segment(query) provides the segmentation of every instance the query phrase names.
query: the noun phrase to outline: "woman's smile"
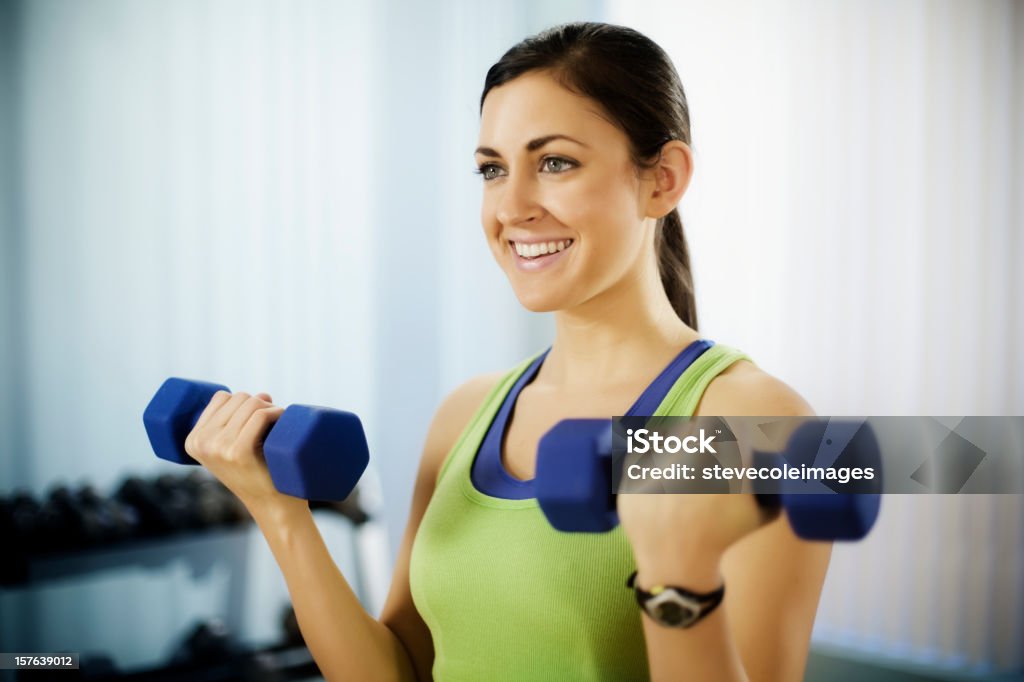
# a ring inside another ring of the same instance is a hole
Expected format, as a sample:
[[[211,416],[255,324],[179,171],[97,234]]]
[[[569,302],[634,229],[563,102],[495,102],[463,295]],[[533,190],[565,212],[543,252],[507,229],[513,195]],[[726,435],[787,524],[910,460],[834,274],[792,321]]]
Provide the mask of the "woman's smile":
[[[576,240],[570,239],[535,241],[508,241],[510,254],[516,266],[520,271],[533,272],[551,267],[563,259],[565,252],[573,246]]]

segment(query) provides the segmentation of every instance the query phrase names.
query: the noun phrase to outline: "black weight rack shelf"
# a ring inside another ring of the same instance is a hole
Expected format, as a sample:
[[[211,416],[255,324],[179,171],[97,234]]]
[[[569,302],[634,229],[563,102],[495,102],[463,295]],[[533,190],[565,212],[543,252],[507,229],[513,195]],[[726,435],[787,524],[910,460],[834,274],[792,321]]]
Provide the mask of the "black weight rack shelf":
[[[0,589],[12,589],[37,585],[52,581],[84,576],[92,573],[134,566],[156,568],[171,562],[182,560],[192,563],[197,572],[213,561],[227,543],[247,535],[254,526],[250,518],[246,517],[236,523],[202,528],[190,528],[143,537],[136,537],[88,546],[81,546],[49,551],[27,551],[19,546],[6,543],[6,557],[0,563]],[[359,505],[357,495],[340,502],[311,502],[310,506],[316,515],[338,515],[347,519],[353,526],[358,527],[369,521],[370,517]]]
[[[161,528],[137,535],[88,544],[81,533],[65,532],[63,538],[72,540],[56,547],[33,546],[24,542],[24,536],[14,533],[10,515],[0,522],[6,554],[0,564],[0,593],[33,588],[64,580],[73,580],[104,572],[134,568],[158,569],[176,562],[184,562],[195,575],[202,575],[218,562],[229,561],[235,574],[228,596],[228,613],[242,610],[249,543],[254,535],[255,523],[244,513],[233,516],[231,520],[203,527]],[[122,671],[104,663],[105,658],[83,659],[78,679],[126,682],[136,680],[208,682],[284,682],[322,679],[314,660],[296,630],[287,641],[260,649],[238,647],[214,660],[172,660],[143,669]],[[310,507],[316,518],[343,517],[355,531],[370,520],[370,515],[360,506],[357,493],[340,502],[311,502]],[[65,679],[66,674],[51,670],[22,670],[13,675],[0,672],[0,680]],[[352,578],[353,587],[362,594],[362,571],[361,567]],[[352,533],[352,551],[357,552],[356,534]]]

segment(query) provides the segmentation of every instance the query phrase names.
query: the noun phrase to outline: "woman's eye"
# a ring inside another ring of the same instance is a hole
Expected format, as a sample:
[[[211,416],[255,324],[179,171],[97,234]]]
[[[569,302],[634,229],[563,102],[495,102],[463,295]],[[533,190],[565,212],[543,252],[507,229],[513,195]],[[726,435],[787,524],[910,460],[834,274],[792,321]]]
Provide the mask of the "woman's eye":
[[[500,171],[499,167],[493,164],[483,164],[474,172],[482,176],[485,181],[491,180],[498,177]]]
[[[553,173],[560,173],[573,167],[575,164],[567,159],[559,157],[549,157],[543,160],[543,167],[545,171]]]

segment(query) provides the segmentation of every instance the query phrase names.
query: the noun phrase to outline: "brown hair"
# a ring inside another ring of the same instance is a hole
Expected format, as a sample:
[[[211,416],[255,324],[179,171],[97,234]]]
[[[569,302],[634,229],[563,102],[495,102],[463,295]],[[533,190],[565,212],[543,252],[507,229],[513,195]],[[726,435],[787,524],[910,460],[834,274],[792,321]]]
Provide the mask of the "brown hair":
[[[633,29],[604,23],[575,22],[556,26],[515,44],[488,71],[480,101],[481,112],[488,91],[530,71],[547,69],[566,89],[596,101],[629,139],[632,159],[639,169],[656,166],[663,145],[672,139],[690,144],[690,122],[687,102],[680,79],[669,57],[656,43]],[[658,221],[654,244],[658,258],[660,277],[667,296],[679,318],[695,330],[698,326],[693,280],[682,222],[676,208]]]

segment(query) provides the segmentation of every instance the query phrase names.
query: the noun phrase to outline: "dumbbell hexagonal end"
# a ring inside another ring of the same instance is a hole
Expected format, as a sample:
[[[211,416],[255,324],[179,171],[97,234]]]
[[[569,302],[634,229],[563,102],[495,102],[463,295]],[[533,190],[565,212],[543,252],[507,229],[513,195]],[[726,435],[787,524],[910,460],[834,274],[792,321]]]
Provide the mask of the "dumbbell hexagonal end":
[[[839,423],[855,430],[831,466],[849,468],[873,469],[873,478],[850,481],[837,489],[845,492],[825,492],[822,488],[835,487],[816,481],[789,481],[784,483],[781,500],[793,530],[799,537],[810,540],[859,540],[866,536],[876,522],[880,509],[882,482],[881,450],[870,423],[852,420]],[[798,459],[818,464],[822,448],[831,445],[831,441],[822,442],[826,435],[824,422],[809,422],[800,426],[791,437],[787,447],[787,458],[794,453]]]
[[[361,422],[355,414],[334,409],[304,405],[290,405],[274,425],[264,443],[263,449],[269,472],[277,490],[285,494],[309,500],[334,501],[345,499],[355,487],[369,461],[368,447]]]
[[[184,446],[185,440],[212,397],[219,390],[228,390],[226,386],[218,384],[172,377],[166,380],[158,390],[144,411],[143,420],[146,431],[155,454],[162,459],[181,464],[198,464],[185,451]]]
[[[611,423],[607,420],[572,419],[561,421],[543,436],[538,447],[535,482],[536,493],[539,505],[553,527],[558,530],[570,532],[607,532],[618,524],[611,489]]]
[[[866,536],[874,525],[879,513],[881,495],[868,493],[856,494],[785,494],[781,496],[790,525],[797,536],[809,540],[859,540]]]

